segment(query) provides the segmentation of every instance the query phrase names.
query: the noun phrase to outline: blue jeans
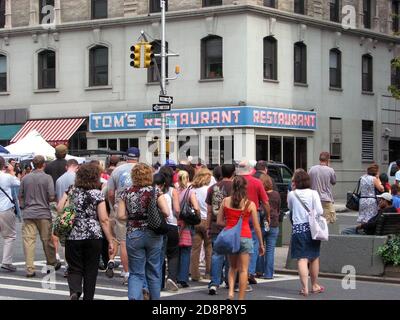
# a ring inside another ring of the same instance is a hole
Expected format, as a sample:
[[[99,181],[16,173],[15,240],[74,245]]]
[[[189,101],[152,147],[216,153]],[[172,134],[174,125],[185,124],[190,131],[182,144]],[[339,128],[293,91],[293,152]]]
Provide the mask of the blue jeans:
[[[211,280],[208,286],[210,288],[211,286],[215,286],[219,287],[222,283],[222,278],[224,278],[225,282],[228,283],[228,278],[229,264],[228,260],[226,256],[217,254],[213,249],[211,264]],[[212,244],[214,247],[214,243],[217,237],[217,235],[212,235]],[[225,275],[224,277],[223,271],[225,265]]]
[[[273,278],[274,272],[274,259],[276,243],[278,238],[279,232],[279,227],[271,227],[269,231],[270,232],[267,232],[265,236],[266,248],[266,252],[264,260],[264,277],[267,278]]]
[[[145,282],[147,282],[151,300],[160,300],[161,281],[160,268],[160,257],[162,246],[162,236],[156,234],[152,231],[147,229],[143,231],[139,230],[127,233],[126,244],[128,256],[129,275],[128,282],[128,296],[129,300],[143,300],[142,290],[144,286]]]
[[[254,228],[251,229],[252,234],[253,248],[253,253],[251,254],[249,268],[249,275],[253,275],[256,273],[256,269],[257,261],[259,254],[258,249],[259,251],[259,242],[255,232]]]
[[[189,281],[189,272],[191,255],[191,251],[192,247],[179,247],[179,264],[178,279],[177,277],[178,282],[184,282],[188,283]]]

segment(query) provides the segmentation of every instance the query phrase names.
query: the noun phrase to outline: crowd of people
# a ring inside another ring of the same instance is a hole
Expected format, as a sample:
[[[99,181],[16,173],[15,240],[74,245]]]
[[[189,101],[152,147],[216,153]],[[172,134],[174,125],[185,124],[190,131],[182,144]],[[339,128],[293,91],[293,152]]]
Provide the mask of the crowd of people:
[[[124,158],[112,156],[106,169],[99,160],[79,165],[75,160],[66,160],[67,148],[60,144],[56,149],[56,160],[47,164],[42,156],[37,156],[32,160],[33,170],[22,178],[15,172],[15,164],[6,162],[0,156],[0,232],[4,239],[2,268],[9,271],[17,271],[12,263],[14,243],[16,239],[16,207],[22,210],[22,235],[27,277],[35,277],[35,246],[37,233],[39,233],[48,266],[57,270],[61,268],[62,255],[65,259],[65,276],[68,280],[71,300],[94,299],[98,270],[103,268],[107,277],[112,278],[119,263],[114,259],[119,253],[124,285],[128,286],[129,300],[159,299],[161,290],[176,291],[189,287],[191,281],[209,280],[208,293],[215,296],[223,284],[228,290],[228,299],[235,299],[235,291],[242,300],[257,282],[257,278],[273,279],[275,248],[283,215],[281,211],[282,199],[264,161],[243,161],[237,164],[224,164],[211,171],[203,164],[193,165],[186,159],[177,164],[169,160],[162,166],[152,166],[139,162],[140,152],[139,148],[129,148]],[[311,168],[309,173],[300,168],[295,171],[287,198],[292,225],[291,256],[297,260],[302,288],[299,293],[305,296],[309,295],[308,278],[310,273],[313,293],[323,292],[324,288],[318,284],[320,241],[312,240],[306,207],[313,208],[331,223],[335,222],[336,216],[333,204],[332,187],[336,182],[335,172],[329,165],[329,153],[323,152],[320,156],[320,164]],[[240,251],[227,256],[219,254],[214,250],[214,244],[221,230],[234,227],[242,216]],[[57,239],[53,229],[54,222],[67,206],[72,207],[75,213],[72,230],[65,239]],[[164,235],[156,234],[148,225],[149,209],[154,199],[168,226],[168,232]],[[190,223],[180,218],[180,213],[189,209],[198,216],[199,223]],[[377,184],[376,171],[374,176],[366,176],[362,185]],[[367,209],[362,216],[366,222],[375,209]],[[200,272],[201,253],[204,254],[205,265],[204,274]],[[367,197],[365,207],[372,207]],[[18,190],[18,200],[13,195]]]

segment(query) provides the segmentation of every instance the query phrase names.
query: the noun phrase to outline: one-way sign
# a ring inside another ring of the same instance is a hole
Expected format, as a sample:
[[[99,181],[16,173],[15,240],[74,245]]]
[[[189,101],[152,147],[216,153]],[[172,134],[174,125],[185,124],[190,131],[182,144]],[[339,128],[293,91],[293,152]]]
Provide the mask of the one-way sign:
[[[171,96],[160,95],[159,97],[159,101],[160,103],[164,103],[173,104],[173,97]]]
[[[169,104],[153,104],[152,107],[153,112],[166,111],[170,111],[171,109],[171,105]]]

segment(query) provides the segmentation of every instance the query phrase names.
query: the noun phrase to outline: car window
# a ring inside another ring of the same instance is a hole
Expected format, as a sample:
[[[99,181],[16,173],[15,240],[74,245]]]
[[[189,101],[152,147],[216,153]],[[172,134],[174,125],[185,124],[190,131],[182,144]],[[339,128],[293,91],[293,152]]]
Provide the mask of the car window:
[[[290,170],[289,170],[285,167],[281,167],[281,173],[283,181],[285,184],[289,184],[290,183],[292,178],[292,174]]]
[[[280,173],[278,167],[268,166],[268,173],[273,180],[277,183],[282,183],[281,173]]]

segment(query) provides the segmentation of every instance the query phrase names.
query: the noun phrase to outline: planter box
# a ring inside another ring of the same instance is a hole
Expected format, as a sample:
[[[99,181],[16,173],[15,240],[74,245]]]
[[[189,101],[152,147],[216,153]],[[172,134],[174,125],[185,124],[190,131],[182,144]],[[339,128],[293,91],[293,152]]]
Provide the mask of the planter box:
[[[386,268],[385,269],[384,273],[386,277],[399,278],[400,278],[400,266],[388,265],[384,267]]]

